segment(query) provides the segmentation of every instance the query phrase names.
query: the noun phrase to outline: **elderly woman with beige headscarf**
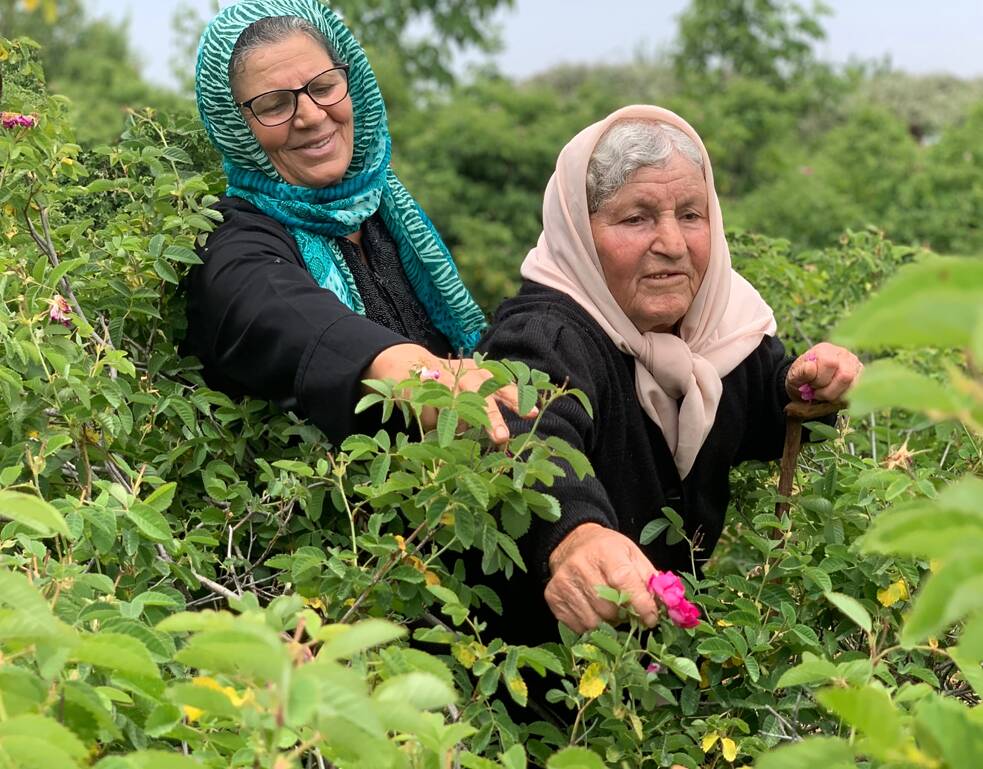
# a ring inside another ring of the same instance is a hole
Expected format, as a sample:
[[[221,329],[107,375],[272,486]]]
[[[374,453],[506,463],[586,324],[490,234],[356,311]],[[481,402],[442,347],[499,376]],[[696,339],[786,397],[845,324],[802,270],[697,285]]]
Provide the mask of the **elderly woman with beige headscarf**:
[[[857,357],[842,348],[822,342],[793,361],[777,338],[773,312],[754,287],[732,269],[709,158],[697,133],[676,114],[654,106],[626,107],[582,131],[562,151],[545,194],[543,234],[522,265],[522,291],[502,305],[480,349],[496,357],[521,360],[588,394],[593,417],[573,398],[563,399],[542,416],[538,431],[563,438],[588,456],[597,475],[580,480],[570,471],[548,491],[560,501],[561,517],[555,522],[536,521],[521,543],[536,590],[507,590],[505,617],[522,617],[524,637],[553,635],[553,616],[578,633],[619,617],[617,607],[599,596],[596,587],[603,584],[628,594],[637,613],[648,626],[657,622],[658,609],[645,584],[655,570],[692,571],[689,546],[685,542],[669,545],[664,534],[646,546],[640,545],[641,530],[668,505],[681,515],[698,563],[708,557],[720,536],[729,499],[728,470],[747,459],[774,459],[781,455],[785,405],[794,399],[838,400],[862,369]],[[530,429],[531,421],[514,418],[512,430]]]

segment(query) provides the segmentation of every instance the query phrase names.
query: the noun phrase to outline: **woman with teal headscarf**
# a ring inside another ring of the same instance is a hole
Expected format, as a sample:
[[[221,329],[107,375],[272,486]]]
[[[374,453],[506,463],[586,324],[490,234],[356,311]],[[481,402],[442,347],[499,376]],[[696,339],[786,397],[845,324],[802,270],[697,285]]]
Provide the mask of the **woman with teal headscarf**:
[[[243,0],[220,11],[201,36],[196,71],[196,102],[209,137],[222,156],[229,188],[217,207],[225,218],[199,251],[203,261],[188,278],[188,330],[184,349],[202,359],[206,382],[231,394],[259,396],[306,416],[334,441],[372,426],[353,413],[365,379],[404,379],[415,374],[437,376],[440,371],[460,389],[477,390],[488,375],[468,357],[485,326],[484,316],[462,282],[448,250],[425,214],[390,169],[391,144],[384,101],[362,48],[337,16],[316,0]],[[487,402],[493,440],[504,442],[509,434],[494,399]],[[506,388],[493,397],[516,411],[515,388]]]

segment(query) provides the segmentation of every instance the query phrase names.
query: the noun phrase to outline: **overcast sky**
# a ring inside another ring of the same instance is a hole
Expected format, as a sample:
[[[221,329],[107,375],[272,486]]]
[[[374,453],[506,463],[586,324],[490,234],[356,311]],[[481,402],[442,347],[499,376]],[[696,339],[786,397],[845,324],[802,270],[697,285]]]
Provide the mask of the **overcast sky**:
[[[561,62],[626,61],[637,51],[652,53],[664,49],[675,35],[677,15],[689,4],[685,0],[516,0],[514,9],[498,13],[505,49],[495,58],[501,70],[513,76],[528,76]],[[827,39],[820,49],[822,57],[840,63],[852,58],[890,60],[895,68],[914,73],[944,72],[967,77],[983,75],[983,0],[939,0],[929,3],[918,0],[824,0],[834,13],[825,19]],[[83,0],[95,15],[107,15],[116,19],[129,17],[131,37],[144,65],[146,77],[156,82],[170,83],[171,17],[182,0]],[[211,6],[210,0],[183,0],[203,11]]]

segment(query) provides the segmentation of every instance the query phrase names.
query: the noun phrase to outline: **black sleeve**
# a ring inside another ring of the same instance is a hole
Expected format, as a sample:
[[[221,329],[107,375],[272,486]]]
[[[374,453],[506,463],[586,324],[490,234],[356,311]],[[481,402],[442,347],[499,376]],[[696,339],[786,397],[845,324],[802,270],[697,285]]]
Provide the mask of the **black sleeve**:
[[[784,440],[785,422],[784,408],[790,400],[785,390],[785,379],[793,359],[786,355],[784,346],[778,338],[765,336],[760,345],[741,365],[747,388],[747,412],[746,427],[736,459],[737,463],[753,459],[766,461],[781,457]]]
[[[590,344],[558,319],[546,313],[532,312],[514,314],[493,325],[478,347],[491,358],[520,360],[531,367],[548,373],[555,384],[565,383],[586,393],[596,414],[604,396],[603,381],[592,369],[589,361],[597,359],[597,353],[584,348]],[[555,523],[534,516],[529,533],[518,541],[520,548],[533,576],[544,582],[549,580],[548,559],[553,550],[571,530],[584,523],[593,522],[609,528],[616,528],[614,509],[603,486],[593,475],[579,480],[569,464],[560,461],[564,475],[555,479],[553,485],[538,489],[555,497],[560,504],[561,516]],[[595,440],[596,423],[574,397],[564,397],[553,404],[541,416],[537,429],[538,436],[558,436],[591,459]],[[520,418],[512,412],[506,412],[506,421],[513,435],[529,432],[535,420]]]
[[[246,204],[225,202],[220,207],[226,219],[209,237],[200,252],[203,263],[192,270],[186,282],[188,297],[188,333],[183,347],[204,363],[204,376],[211,385],[235,395],[248,395],[269,400],[311,419],[334,443],[359,430],[362,423],[354,414],[364,370],[382,349],[408,341],[399,335],[351,311],[333,293],[318,286],[302,262],[296,243],[283,227]]]

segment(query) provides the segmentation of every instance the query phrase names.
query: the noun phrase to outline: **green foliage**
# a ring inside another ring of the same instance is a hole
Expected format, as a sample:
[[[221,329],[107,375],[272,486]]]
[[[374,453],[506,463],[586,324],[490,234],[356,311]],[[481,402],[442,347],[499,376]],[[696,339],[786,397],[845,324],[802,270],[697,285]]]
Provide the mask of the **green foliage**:
[[[816,2],[810,10],[795,2],[784,0],[693,0],[679,19],[679,37],[673,59],[677,75],[681,80],[690,79],[707,84],[737,76],[752,78],[779,87],[789,85],[805,75],[811,75],[818,67],[813,46],[826,37],[819,18],[831,11],[823,5]]]

